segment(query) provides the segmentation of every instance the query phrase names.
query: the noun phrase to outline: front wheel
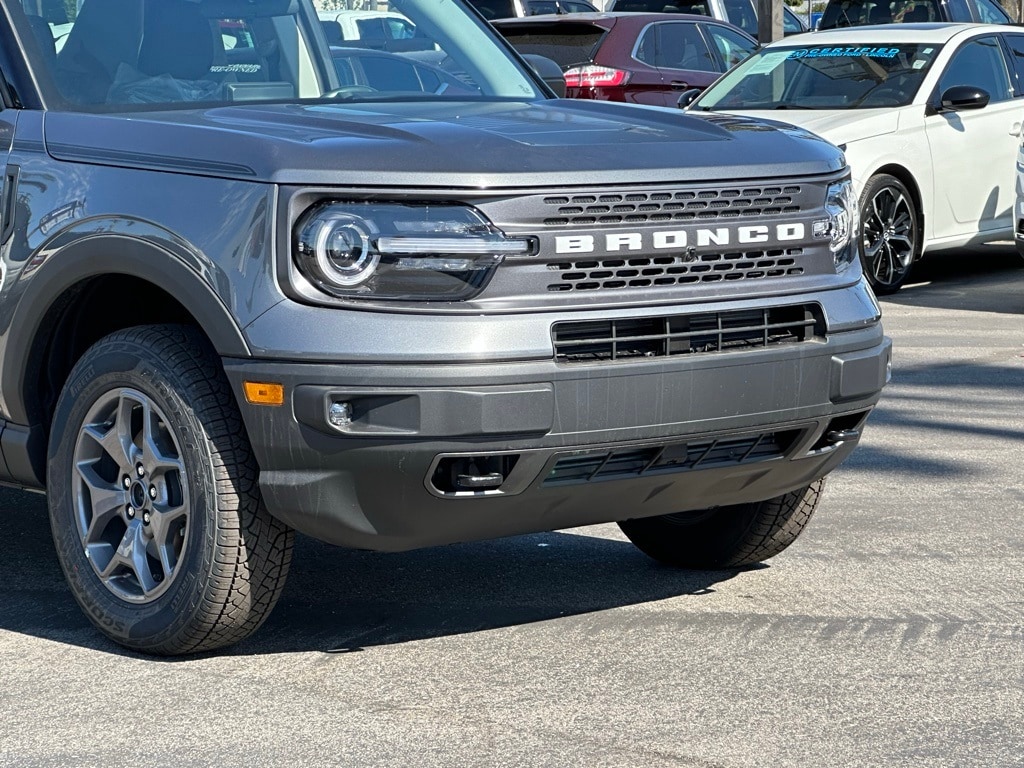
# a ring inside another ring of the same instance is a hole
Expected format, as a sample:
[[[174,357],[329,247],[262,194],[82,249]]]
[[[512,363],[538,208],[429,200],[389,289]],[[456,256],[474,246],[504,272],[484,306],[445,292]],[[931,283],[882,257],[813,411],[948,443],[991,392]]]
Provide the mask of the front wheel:
[[[269,515],[260,498],[256,466],[235,401],[216,354],[202,335],[188,327],[162,325],[132,328],[109,335],[92,346],[76,364],[59,398],[51,430],[47,481],[51,526],[58,556],[74,598],[94,624],[115,642],[136,650],[167,655],[207,651],[239,641],[260,627],[281,594],[291,558],[292,530]]]
[[[916,205],[909,191],[899,179],[886,174],[879,174],[870,179],[861,197],[861,227],[863,246],[862,262],[867,279],[876,293],[882,295],[895,293],[903,286],[920,251],[920,230]]]
[[[794,542],[807,524],[818,505],[825,481],[821,479],[805,488],[763,501],[662,516],[621,521],[618,525],[632,543],[655,560],[676,567],[694,569],[709,569],[739,567],[758,563],[781,552]]]

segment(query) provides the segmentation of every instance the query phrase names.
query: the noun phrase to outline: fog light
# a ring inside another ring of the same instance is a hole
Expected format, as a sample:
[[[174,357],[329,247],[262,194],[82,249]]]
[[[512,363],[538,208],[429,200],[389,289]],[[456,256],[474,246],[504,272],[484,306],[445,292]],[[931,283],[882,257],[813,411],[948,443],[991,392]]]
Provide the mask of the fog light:
[[[338,428],[345,428],[351,425],[352,421],[353,411],[351,403],[345,402],[333,402],[329,409],[328,420],[331,425]]]

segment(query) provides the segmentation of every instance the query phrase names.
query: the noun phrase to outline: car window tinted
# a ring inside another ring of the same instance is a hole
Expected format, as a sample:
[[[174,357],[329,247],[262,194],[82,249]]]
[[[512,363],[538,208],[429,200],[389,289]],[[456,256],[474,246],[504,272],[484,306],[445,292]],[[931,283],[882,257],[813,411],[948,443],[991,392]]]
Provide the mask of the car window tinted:
[[[752,53],[757,49],[757,44],[727,27],[714,24],[707,24],[706,30],[713,44],[717,50],[726,68],[734,66]]]
[[[969,41],[958,50],[947,65],[939,80],[938,89],[939,94],[954,86],[970,86],[984,89],[989,94],[991,102],[1005,101],[1013,97],[1006,65],[1001,48],[996,37],[992,36]]]
[[[788,7],[783,7],[783,31],[786,35],[799,33],[805,31],[805,24],[798,18],[794,12],[790,11]]]
[[[615,0],[607,7],[608,11],[655,13],[665,12],[686,13],[712,16],[708,0]]]
[[[887,46],[852,46],[837,48],[822,45],[763,49],[730,71],[699,98],[695,106],[702,109],[837,109],[878,108],[904,105],[912,101],[941,47],[933,44],[895,44]]]
[[[758,20],[753,5],[752,0],[725,0],[724,4],[725,6],[727,21],[739,27],[746,33],[756,37],[758,30]]]
[[[1004,35],[1010,52],[1011,60],[1010,59],[1011,70],[1016,74],[1016,94],[1024,93],[1024,35],[1016,34]]]
[[[399,99],[414,96],[506,98],[541,98],[534,81],[495,44],[493,29],[468,13],[454,12],[451,0],[391,0],[388,12],[360,11],[328,12],[308,0],[86,0],[52,4],[61,11],[48,18],[24,11],[38,9],[38,0],[25,0],[8,6],[47,96],[74,107],[102,111],[127,108],[258,101]],[[391,74],[375,78],[383,87],[370,86],[365,67],[334,62],[319,33],[322,20],[333,41],[352,47],[382,48],[394,55],[408,55],[407,62],[389,60],[381,65]],[[429,84],[415,73],[430,72]]]
[[[469,0],[470,4],[474,6],[481,14],[485,19],[494,19],[511,18],[517,16],[515,4],[512,0]]]
[[[819,25],[819,29],[825,29],[887,23],[916,23],[943,20],[938,0],[832,0],[827,5]]]
[[[1011,23],[1009,15],[1001,6],[992,0],[975,0],[977,14],[980,21],[986,23],[994,23],[998,24]]]
[[[553,60],[564,69],[574,65],[592,61],[607,32],[603,27],[588,23],[516,24],[498,25],[498,30],[519,53],[540,55]]]
[[[656,41],[655,64],[658,68],[703,71],[715,71],[719,68],[696,24],[676,22],[656,24]]]

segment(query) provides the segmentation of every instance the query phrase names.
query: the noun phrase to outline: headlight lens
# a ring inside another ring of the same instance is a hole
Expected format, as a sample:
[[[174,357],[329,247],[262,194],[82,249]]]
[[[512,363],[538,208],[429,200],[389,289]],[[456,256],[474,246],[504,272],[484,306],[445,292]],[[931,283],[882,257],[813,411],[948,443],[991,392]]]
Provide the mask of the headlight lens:
[[[496,268],[506,256],[531,253],[533,245],[528,239],[509,238],[472,207],[457,205],[412,205],[393,203],[332,202],[315,206],[300,219],[296,228],[294,248],[296,262],[303,274],[323,291],[333,296],[399,300],[466,300],[478,294],[485,286]]]
[[[825,208],[828,218],[815,222],[813,226],[814,237],[829,240],[829,246],[834,258],[837,273],[842,273],[850,266],[859,251],[859,210],[850,179],[846,179],[829,185],[826,192]]]

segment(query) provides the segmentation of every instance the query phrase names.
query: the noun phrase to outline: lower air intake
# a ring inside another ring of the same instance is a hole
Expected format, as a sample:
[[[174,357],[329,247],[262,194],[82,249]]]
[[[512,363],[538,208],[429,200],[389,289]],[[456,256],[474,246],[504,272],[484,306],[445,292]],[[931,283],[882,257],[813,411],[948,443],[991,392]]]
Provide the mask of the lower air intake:
[[[545,486],[583,483],[739,465],[782,457],[790,450],[800,434],[800,430],[783,431],[713,439],[709,438],[647,446],[578,453],[559,458],[544,481]]]

